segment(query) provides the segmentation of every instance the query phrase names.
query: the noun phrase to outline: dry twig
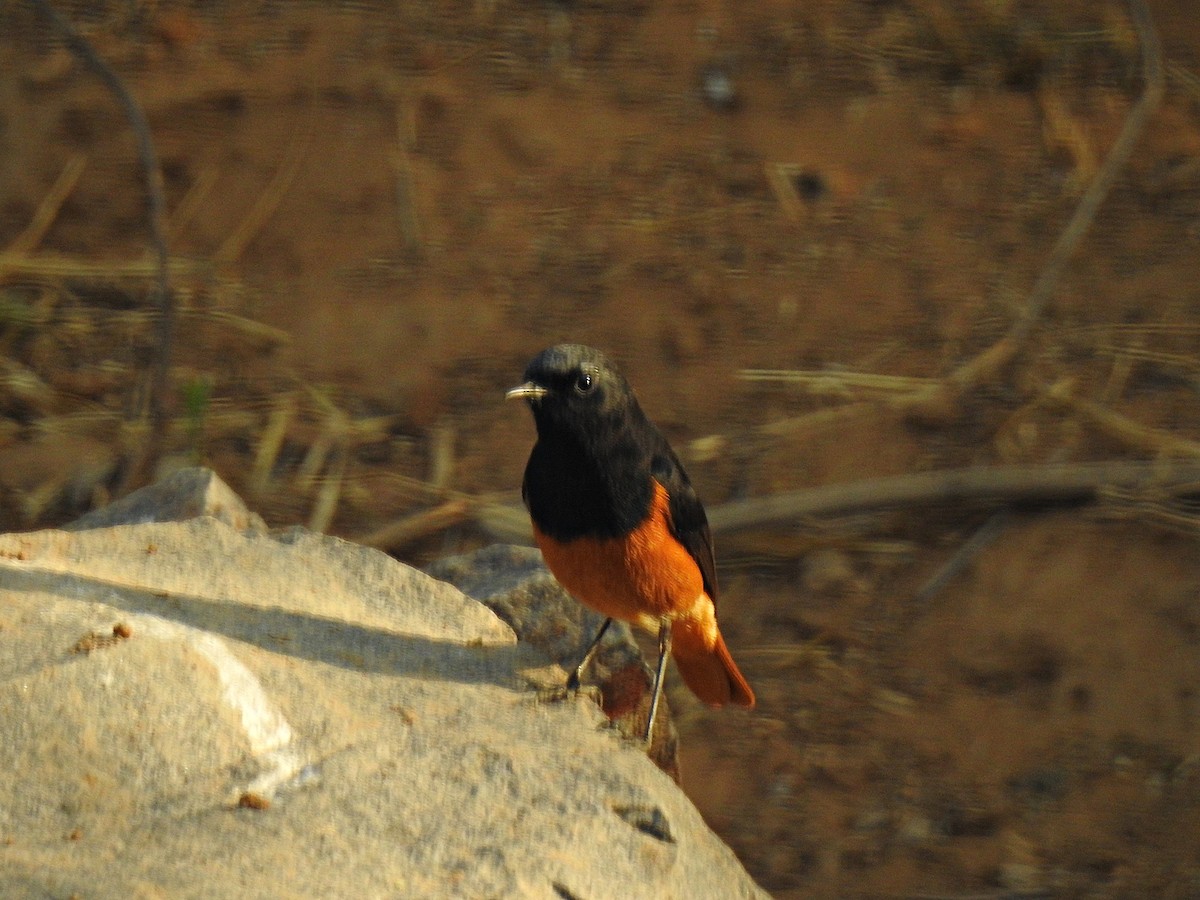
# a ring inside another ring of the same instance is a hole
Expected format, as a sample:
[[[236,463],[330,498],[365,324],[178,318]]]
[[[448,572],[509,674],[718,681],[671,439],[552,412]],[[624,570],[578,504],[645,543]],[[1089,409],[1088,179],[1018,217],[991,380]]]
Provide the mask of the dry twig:
[[[36,249],[56,219],[63,204],[73,191],[79,180],[87,163],[87,157],[83,154],[75,154],[68,161],[54,184],[39,205],[29,224],[8,246],[6,253],[16,256],[26,255]]]
[[[33,5],[58,31],[72,52],[98,76],[118,101],[136,137],[147,206],[147,219],[156,272],[154,296],[159,312],[157,338],[147,400],[150,428],[146,440],[134,454],[124,474],[122,488],[126,490],[139,486],[147,480],[164,447],[168,422],[165,397],[168,389],[176,321],[176,310],[169,277],[169,257],[166,234],[166,207],[163,188],[163,177],[148,122],[140,106],[116,71],[97,53],[89,41],[47,0],[29,0]]]
[[[1164,85],[1161,45],[1153,20],[1144,0],[1129,0],[1130,14],[1138,34],[1142,51],[1144,91],[1126,117],[1121,131],[1055,244],[1049,258],[1032,288],[1022,311],[1007,333],[996,343],[952,372],[942,383],[904,398],[904,405],[912,414],[940,416],[964,392],[979,384],[996,378],[1022,350],[1060,281],[1066,266],[1094,221],[1097,213],[1121,170],[1127,162],[1150,117],[1161,101]]]
[[[397,548],[414,541],[466,522],[470,520],[473,505],[470,500],[462,498],[452,498],[438,506],[403,518],[356,539],[355,542],[385,550]]]
[[[724,504],[709,510],[709,521],[715,535],[729,534],[748,529],[782,525],[811,516],[825,516],[898,507],[966,502],[983,502],[1004,504],[1085,502],[1094,499],[1102,489],[1158,487],[1169,492],[1173,487],[1189,492],[1200,477],[1200,463],[1110,461],[1106,462],[982,467],[919,473],[873,479],[847,484],[837,484]]]
[[[250,244],[274,214],[293,183],[307,154],[313,132],[313,124],[310,117],[303,130],[296,133],[289,144],[283,160],[267,185],[244,218],[217,250],[213,257],[216,263],[230,264],[240,258]]]

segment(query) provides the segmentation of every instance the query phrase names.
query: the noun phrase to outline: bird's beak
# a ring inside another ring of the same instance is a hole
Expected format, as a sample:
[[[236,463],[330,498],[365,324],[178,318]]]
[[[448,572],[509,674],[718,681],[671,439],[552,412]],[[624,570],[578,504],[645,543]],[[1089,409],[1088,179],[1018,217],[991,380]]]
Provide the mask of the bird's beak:
[[[548,389],[531,381],[508,390],[505,395],[505,399],[526,399],[531,401],[540,399],[549,393]]]

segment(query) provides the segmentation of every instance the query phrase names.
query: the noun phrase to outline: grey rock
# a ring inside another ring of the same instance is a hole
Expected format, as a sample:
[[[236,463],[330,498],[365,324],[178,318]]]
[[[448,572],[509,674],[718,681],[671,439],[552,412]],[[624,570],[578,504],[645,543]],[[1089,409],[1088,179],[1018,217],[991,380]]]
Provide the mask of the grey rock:
[[[209,518],[0,537],[0,896],[175,897],[748,897],[765,896],[681,792],[587,700],[544,703],[534,686],[563,673],[488,609],[455,589],[367,548],[297,530],[276,536],[241,531]]]
[[[565,667],[577,665],[605,618],[577,602],[557,582],[544,564],[537,549],[512,545],[493,545],[475,552],[439,560],[425,569],[433,577],[454,585],[468,595],[485,604],[512,627],[520,640],[533,644],[555,662]],[[642,660],[641,652],[626,623],[614,622],[605,639],[597,662],[611,669]]]
[[[236,530],[266,532],[266,526],[262,518],[251,511],[237,494],[211,470],[203,467],[188,467],[176,471],[156,483],[91,512],[64,526],[69,531],[154,522],[183,521],[201,516],[208,516],[218,519]]]
[[[566,670],[558,686],[565,685],[565,675],[577,666],[602,625],[604,617],[579,603],[558,584],[543,562],[538,549],[499,543],[471,553],[443,559],[426,568],[430,575],[453,584],[488,607],[513,628],[519,640],[533,645]],[[585,684],[598,685],[600,706],[617,728],[630,739],[644,735],[654,677],[628,624],[614,620],[585,676]],[[678,735],[672,719],[669,702],[664,694],[648,754],[660,768],[679,782]]]

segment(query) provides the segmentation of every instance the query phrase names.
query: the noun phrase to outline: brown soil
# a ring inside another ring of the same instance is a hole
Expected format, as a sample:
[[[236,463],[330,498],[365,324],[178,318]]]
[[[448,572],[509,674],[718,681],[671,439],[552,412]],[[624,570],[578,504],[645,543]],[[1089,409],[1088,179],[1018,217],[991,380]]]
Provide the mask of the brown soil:
[[[622,360],[647,409],[678,446],[709,505],[791,489],[967,465],[1197,454],[1200,314],[1200,22],[1188,0],[1151,3],[1164,43],[1168,90],[1016,363],[933,413],[907,416],[887,401],[905,384],[863,385],[854,374],[941,379],[1004,335],[1140,92],[1138,40],[1121,4],[1106,2],[633,2],[620,3],[62,4],[145,106],[162,161],[181,318],[173,371],[171,451],[212,465],[275,524],[309,522],[352,537],[433,509],[384,543],[414,563],[487,541],[465,498],[494,495],[513,504],[532,433],[527,414],[499,399],[537,349],[567,338],[604,347]],[[776,896],[1200,896],[1200,554],[1196,511],[1154,496],[1114,497],[1097,507],[1013,511],[968,568],[929,600],[913,601],[919,587],[997,511],[983,506],[890,511],[721,540],[723,629],[761,701],[756,712],[708,711],[676,689],[686,789],[755,877]],[[31,528],[63,522],[107,497],[132,446],[154,340],[150,277],[117,269],[146,257],[147,231],[133,136],[112,96],[23,4],[0,6],[0,267],[0,527]],[[747,368],[824,373],[805,382],[750,381]]]

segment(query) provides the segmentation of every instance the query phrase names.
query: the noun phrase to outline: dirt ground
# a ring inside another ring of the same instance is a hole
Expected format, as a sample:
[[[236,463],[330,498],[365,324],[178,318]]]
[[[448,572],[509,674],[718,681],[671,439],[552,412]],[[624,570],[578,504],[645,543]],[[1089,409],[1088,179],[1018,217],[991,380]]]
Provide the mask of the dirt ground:
[[[732,2],[184,3],[83,4],[60,3],[144,106],[163,167],[173,284],[182,310],[172,369],[172,460],[211,464],[275,525],[302,523],[378,544],[416,564],[493,539],[496,504],[514,506],[532,431],[527,412],[501,400],[536,350],[564,339],[599,345],[621,360],[648,411],[677,445],[709,507],[784,491],[961,466],[1200,456],[1200,23],[1189,0],[1149,3],[1163,41],[1165,93],[1020,354],[1006,367],[920,415],[900,401],[992,347],[1019,317],[1054,245],[1143,90],[1138,36],[1122,3],[1062,0]],[[1107,493],[1099,505],[1002,511],[982,503],[902,507],[717,537],[723,631],[760,699],[755,712],[706,710],[673,684],[686,790],[758,881],[777,897],[1198,897],[1200,886],[1200,512],[1165,495]],[[137,444],[154,333],[146,219],[134,134],[111,94],[26,4],[0,4],[0,527],[25,529],[61,523],[111,495],[120,459]],[[919,589],[984,526],[991,540],[932,597]]]

